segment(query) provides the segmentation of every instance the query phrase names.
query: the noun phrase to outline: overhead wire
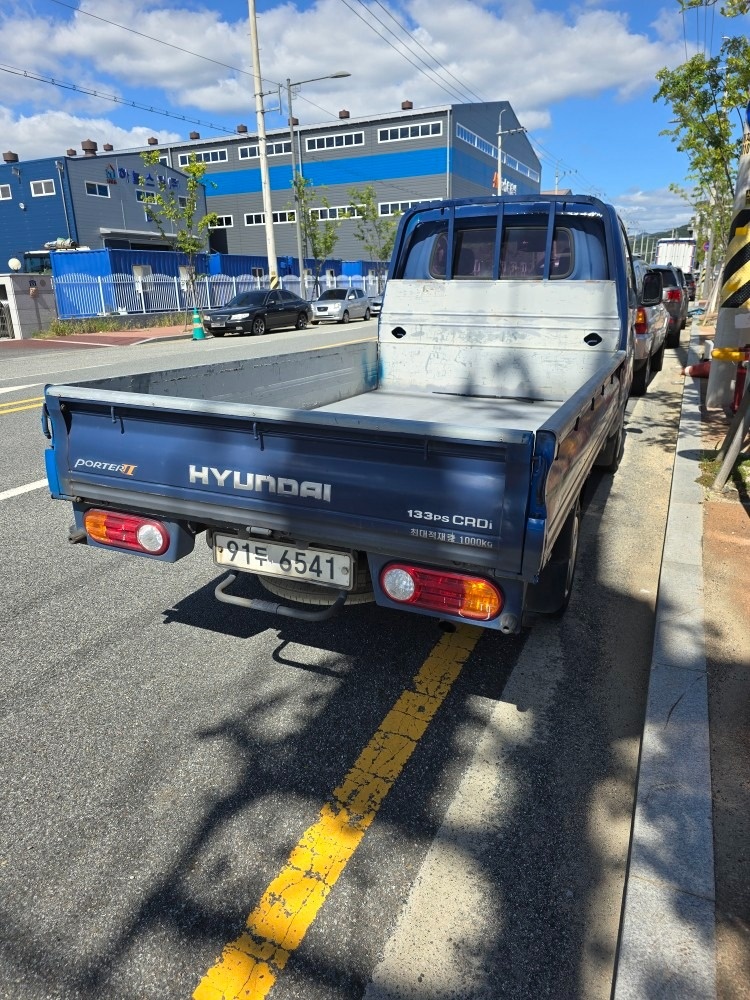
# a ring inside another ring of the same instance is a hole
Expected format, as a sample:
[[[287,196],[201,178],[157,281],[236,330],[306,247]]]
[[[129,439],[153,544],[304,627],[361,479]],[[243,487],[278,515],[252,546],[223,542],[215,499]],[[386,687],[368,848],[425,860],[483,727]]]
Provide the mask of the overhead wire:
[[[216,65],[252,79],[254,74],[240,68],[159,38],[152,36],[120,23],[75,6],[62,0],[49,0],[47,1],[66,8],[78,14],[84,15],[108,25],[130,33],[142,38]],[[300,94],[300,99],[333,118],[337,115]],[[269,84],[281,91],[282,83],[261,77],[261,83]]]
[[[345,0],[340,1],[375,33],[420,73],[428,78],[432,84],[436,84],[442,90],[461,103],[465,102],[465,96],[446,82],[431,76],[403,51],[402,51],[380,32],[373,25]],[[399,42],[403,48],[407,47],[395,33],[376,17],[372,18],[379,24]],[[357,0],[370,15],[370,10],[362,0]],[[425,67],[427,65],[424,60],[417,56]],[[428,71],[434,74],[436,72],[427,66]]]
[[[414,36],[412,32],[387,9],[379,0],[374,1],[411,40],[415,44],[432,60],[436,63],[439,68],[453,79],[471,96],[475,97],[478,102],[485,102],[485,98],[478,94],[467,84],[458,77],[450,70]]]

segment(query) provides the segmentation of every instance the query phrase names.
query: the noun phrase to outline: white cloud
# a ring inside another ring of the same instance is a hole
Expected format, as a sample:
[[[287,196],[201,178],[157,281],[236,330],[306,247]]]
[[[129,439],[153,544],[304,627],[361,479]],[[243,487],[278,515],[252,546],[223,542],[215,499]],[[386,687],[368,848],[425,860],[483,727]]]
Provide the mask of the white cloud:
[[[690,205],[669,189],[665,188],[651,191],[633,190],[622,193],[614,199],[615,206],[625,221],[631,233],[645,232],[653,233],[680,226],[689,222],[694,215],[694,211]]]

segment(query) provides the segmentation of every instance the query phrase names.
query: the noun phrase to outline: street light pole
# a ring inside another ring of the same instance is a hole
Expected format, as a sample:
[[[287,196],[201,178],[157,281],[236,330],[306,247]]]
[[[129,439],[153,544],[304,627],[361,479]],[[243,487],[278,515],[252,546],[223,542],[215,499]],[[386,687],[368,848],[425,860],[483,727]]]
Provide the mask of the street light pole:
[[[256,19],[255,0],[248,0],[253,67],[254,92],[256,107],[257,128],[265,229],[270,288],[278,288],[279,282],[273,223],[272,205],[267,153],[263,98]]]
[[[300,296],[306,297],[304,285],[304,256],[302,242],[302,234],[301,217],[302,205],[299,195],[299,185],[302,179],[302,159],[299,135],[295,135],[295,122],[292,105],[293,89],[303,84],[322,80],[343,78],[351,76],[350,72],[340,71],[325,76],[292,82],[288,77],[286,81],[288,112],[288,121],[290,133],[292,162],[293,191],[295,211],[295,223],[298,265],[300,280]]]

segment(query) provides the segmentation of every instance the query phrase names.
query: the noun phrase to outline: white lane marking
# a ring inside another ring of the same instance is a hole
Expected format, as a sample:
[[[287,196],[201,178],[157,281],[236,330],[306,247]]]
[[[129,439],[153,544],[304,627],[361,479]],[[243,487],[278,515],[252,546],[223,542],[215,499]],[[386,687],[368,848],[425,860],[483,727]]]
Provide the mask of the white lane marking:
[[[0,492],[0,501],[4,500],[49,486],[47,478],[19,487],[2,492]]]
[[[34,383],[0,388],[0,393],[8,393],[23,390],[45,384],[41,382],[39,383]]]

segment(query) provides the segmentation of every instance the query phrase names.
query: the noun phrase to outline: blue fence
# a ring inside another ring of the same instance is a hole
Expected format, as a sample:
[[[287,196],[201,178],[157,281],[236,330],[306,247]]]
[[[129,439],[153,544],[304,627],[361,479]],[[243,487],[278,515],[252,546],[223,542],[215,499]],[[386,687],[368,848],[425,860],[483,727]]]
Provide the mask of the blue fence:
[[[186,255],[167,251],[135,251],[102,249],[85,251],[55,251],[50,253],[57,310],[60,319],[89,318],[98,316],[179,312],[196,307],[202,309],[220,306],[240,292],[268,287],[267,261],[265,257],[217,254],[199,255],[195,266],[199,274],[193,295]],[[280,269],[281,286],[307,299],[315,298],[322,289],[333,287],[359,287],[368,294],[379,292],[377,271],[379,265],[361,261],[326,260],[321,269],[320,280],[316,282],[309,266],[302,280],[297,274]]]

